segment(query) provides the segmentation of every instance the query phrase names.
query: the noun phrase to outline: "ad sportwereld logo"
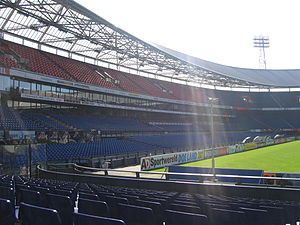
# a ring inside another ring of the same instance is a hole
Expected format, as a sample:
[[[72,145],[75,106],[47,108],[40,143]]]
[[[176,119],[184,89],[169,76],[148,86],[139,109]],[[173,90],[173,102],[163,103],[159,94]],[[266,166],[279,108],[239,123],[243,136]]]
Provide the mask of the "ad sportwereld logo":
[[[142,158],[141,161],[141,170],[149,169],[150,167],[150,165],[151,157],[146,157],[148,158]]]
[[[204,154],[203,150],[198,150],[200,151],[185,152],[177,153],[173,153],[169,154],[152,156],[146,157],[141,159],[141,170],[146,170],[164,167],[166,166],[180,164],[184,163],[198,160],[203,158]]]

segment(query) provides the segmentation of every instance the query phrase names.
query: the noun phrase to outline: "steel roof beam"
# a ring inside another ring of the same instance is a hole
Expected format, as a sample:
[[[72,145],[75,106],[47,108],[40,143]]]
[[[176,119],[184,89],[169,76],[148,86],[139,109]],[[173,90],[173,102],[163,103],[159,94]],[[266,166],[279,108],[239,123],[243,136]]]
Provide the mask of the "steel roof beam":
[[[47,45],[73,53],[105,62],[111,63],[142,72],[148,72],[147,67],[151,68],[158,75],[167,77],[171,79],[181,79],[174,73],[190,74],[186,81],[193,80],[198,81],[199,79],[203,83],[215,85],[215,83],[222,85],[229,83],[243,87],[251,83],[240,80],[226,77],[225,75],[212,72],[198,66],[188,63],[173,56],[139,39],[120,29],[71,0],[0,0],[0,4],[4,7],[0,10],[13,9],[6,17],[0,17],[1,31],[10,33],[12,32],[17,36],[23,37],[38,43]],[[257,86],[255,83],[250,85]]]

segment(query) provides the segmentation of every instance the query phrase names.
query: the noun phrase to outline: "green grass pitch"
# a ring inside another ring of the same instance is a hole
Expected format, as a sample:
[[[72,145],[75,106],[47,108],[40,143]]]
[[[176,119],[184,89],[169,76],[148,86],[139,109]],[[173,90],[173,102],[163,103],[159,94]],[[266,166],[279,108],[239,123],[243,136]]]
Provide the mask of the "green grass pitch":
[[[215,164],[217,168],[226,168],[249,169],[261,169],[268,172],[300,172],[300,141],[295,141],[287,143],[271,146],[234,154],[218,157],[215,158]],[[211,159],[204,160],[183,164],[181,166],[206,167],[211,167]],[[165,169],[159,169],[159,171],[163,171]]]

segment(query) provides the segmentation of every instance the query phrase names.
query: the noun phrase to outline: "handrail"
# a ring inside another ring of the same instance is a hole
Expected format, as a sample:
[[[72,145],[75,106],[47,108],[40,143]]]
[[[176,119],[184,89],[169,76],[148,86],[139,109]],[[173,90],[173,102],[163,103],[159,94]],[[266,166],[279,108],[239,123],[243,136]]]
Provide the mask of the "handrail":
[[[152,179],[169,180],[168,174],[169,175],[192,176],[194,176],[199,177],[199,181],[200,179],[209,178],[207,179],[212,178],[215,176],[212,174],[188,173],[168,172],[164,172],[142,171],[121,170],[115,169],[107,169],[90,167],[77,165],[76,163],[60,163],[58,164],[53,164],[52,166],[58,165],[58,166],[71,165],[76,172],[78,172],[82,173],[82,175],[102,176],[106,176],[117,177],[115,176],[124,177],[129,177],[124,174],[126,173],[130,173],[135,174],[135,178],[138,179],[145,179],[145,177],[142,177],[141,174],[156,175],[161,175],[160,178],[156,177],[156,178],[147,177],[147,179]],[[238,184],[241,178],[242,179],[263,179],[267,180],[288,181],[300,181],[300,178],[277,177],[259,176],[255,176],[233,175],[228,175],[216,174],[215,178],[236,178]],[[80,169],[88,170],[98,172],[102,172],[105,174],[96,174],[89,172],[82,172]],[[46,172],[50,172],[57,173],[57,172],[43,169],[39,164],[37,167],[40,171]],[[113,175],[109,172],[115,172],[123,174],[124,175],[117,175],[115,174]],[[69,174],[71,173],[58,172],[61,174]]]
[[[295,186],[290,186],[278,183],[274,185],[272,184],[259,185],[255,184],[247,184],[236,181],[238,182],[202,182],[202,180],[168,180],[165,178],[161,179],[159,178],[116,176],[110,174],[111,169],[106,170],[104,169],[90,168],[94,170],[98,170],[107,171],[107,174],[102,173],[98,174],[67,172],[52,171],[43,168],[42,166],[38,165],[37,167],[38,177],[48,179],[61,180],[73,182],[77,182],[116,186],[126,186],[141,189],[150,189],[164,191],[186,192],[203,194],[207,194],[231,196],[236,196],[271,199],[278,199],[282,200],[295,201],[295,199],[300,199],[299,187]],[[139,175],[151,173],[152,174],[167,174],[164,172],[137,171]],[[200,177],[206,175],[211,178],[212,174],[197,174],[195,175]],[[221,177],[230,177],[230,175],[218,175]],[[300,180],[296,178],[290,178],[287,180]],[[194,175],[194,173],[186,174],[186,175]],[[274,178],[278,180],[283,180],[279,178]],[[74,167],[79,171],[81,169]],[[86,169],[91,167],[82,167]],[[266,179],[275,179],[269,177]],[[185,174],[178,174],[180,175],[185,176]],[[131,171],[136,175],[135,171]],[[239,175],[234,177],[240,177]],[[257,177],[262,179],[263,177]],[[179,173],[172,173],[173,174],[177,174]]]
[[[150,174],[161,175],[165,175],[167,180],[167,175],[171,175],[190,176],[196,176],[200,178],[212,178],[215,176],[212,174],[208,174],[192,173],[188,173],[168,172],[163,172],[143,171],[135,171],[125,170],[109,169],[97,168],[82,166],[78,165],[74,162],[73,166],[80,169],[91,170],[97,172],[104,171],[105,175],[109,175],[109,172],[131,173],[135,173],[137,178],[141,178],[140,174]],[[300,181],[300,178],[296,178],[278,177],[257,176],[253,176],[235,175],[228,175],[216,174],[216,178],[230,178],[257,179],[275,180],[296,181]],[[84,174],[94,174],[92,173],[84,172],[86,173]],[[79,171],[78,169],[76,170]]]

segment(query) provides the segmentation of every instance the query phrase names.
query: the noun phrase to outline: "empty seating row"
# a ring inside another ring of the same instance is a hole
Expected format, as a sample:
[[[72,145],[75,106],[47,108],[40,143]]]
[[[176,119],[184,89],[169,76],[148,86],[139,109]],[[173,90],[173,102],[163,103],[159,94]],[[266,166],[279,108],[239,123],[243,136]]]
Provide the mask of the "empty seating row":
[[[150,145],[145,143],[137,143],[124,139],[106,138],[99,141],[87,143],[78,143],[58,144],[54,144],[48,145],[47,154],[48,160],[78,159],[91,158],[96,157],[114,155],[131,153],[140,152],[152,151],[160,148],[159,147]]]
[[[44,114],[39,113],[19,112],[11,109],[5,106],[0,106],[0,127],[3,127],[3,129],[12,130],[38,130],[36,131],[44,130],[42,131],[51,129],[56,130],[69,130],[69,128],[53,118]]]
[[[168,82],[161,82],[157,80],[133,75],[98,67],[63,57],[44,52],[17,44],[2,40],[1,44],[9,50],[6,54],[13,52],[13,56],[18,58],[14,61],[7,57],[2,56],[1,62],[7,67],[24,68],[31,71],[54,76],[65,79],[94,85],[98,85],[103,87],[117,89],[159,97],[168,98],[178,98],[182,100],[197,101],[204,99],[203,97],[199,98],[200,92],[195,92],[187,86],[176,84],[167,85]],[[16,61],[21,58],[25,59],[26,63],[20,67]],[[119,82],[115,83],[108,80],[116,80]]]
[[[87,116],[77,116],[69,115],[53,114],[52,117],[64,122],[70,125],[79,129],[85,130],[89,130],[94,129],[105,131],[147,131],[156,130],[155,128],[149,125],[144,124],[136,120],[122,118],[124,119],[114,118],[106,118]]]
[[[5,221],[4,225],[14,225],[18,219],[22,224],[38,225],[42,224],[49,225],[97,224],[124,225],[160,225],[164,224],[169,225],[180,225],[184,224],[195,225],[233,225],[244,224],[248,225],[265,224],[283,225],[287,223],[294,224],[299,220],[300,203],[297,201],[282,201],[276,200],[256,199],[245,197],[234,197],[198,194],[159,191],[124,187],[70,182],[51,180],[20,177],[10,177],[5,175],[0,177],[0,208],[1,222]]]
[[[85,143],[49,144],[46,149],[45,145],[39,145],[32,149],[32,158],[33,162],[60,160],[83,159],[114,155],[142,152],[148,152],[165,149],[185,149],[192,148],[203,149],[211,145],[211,138],[210,133],[188,133],[184,134],[170,134],[152,135],[134,136],[122,139],[114,138],[104,138],[98,141]],[[216,133],[215,143],[220,145],[226,143],[234,143],[241,142],[244,138],[257,136],[257,133],[248,133],[234,132],[232,133]],[[16,159],[18,165],[23,165],[28,161],[28,156],[20,153]]]
[[[106,118],[94,116],[71,114],[68,115],[64,114],[29,112],[20,112],[0,105],[0,128],[8,130],[34,130],[38,131],[51,130],[57,130],[66,131],[76,129],[88,131],[93,129],[111,132],[126,131],[143,132],[154,131],[159,132],[163,131],[184,132],[210,131],[210,125],[207,121],[191,123],[187,121],[180,124],[164,122],[153,122],[149,121],[147,122],[126,118]],[[215,122],[214,127],[216,131],[245,131],[253,129],[272,129],[299,128],[300,124],[298,118],[297,113],[291,112],[287,112],[283,113],[262,113],[258,114],[252,113],[239,113],[236,117],[226,121]]]
[[[7,41],[1,40],[0,45],[0,65],[24,69],[43,74],[54,76],[65,79],[114,89],[118,89],[158,97],[205,103],[208,103],[208,98],[213,96],[219,99],[219,104],[243,107],[299,107],[299,92],[271,92],[260,93],[250,92],[241,92],[223,91],[200,88],[149,78],[134,75],[92,65],[67,58],[55,55],[17,44]]]
[[[46,53],[42,53],[55,65],[56,65],[64,70],[73,77],[76,79],[74,80],[81,82],[96,85],[103,86],[109,88],[117,88],[113,83],[109,82],[108,82],[104,79],[92,69],[92,67],[87,64],[77,61],[68,59],[68,58],[63,57]]]

